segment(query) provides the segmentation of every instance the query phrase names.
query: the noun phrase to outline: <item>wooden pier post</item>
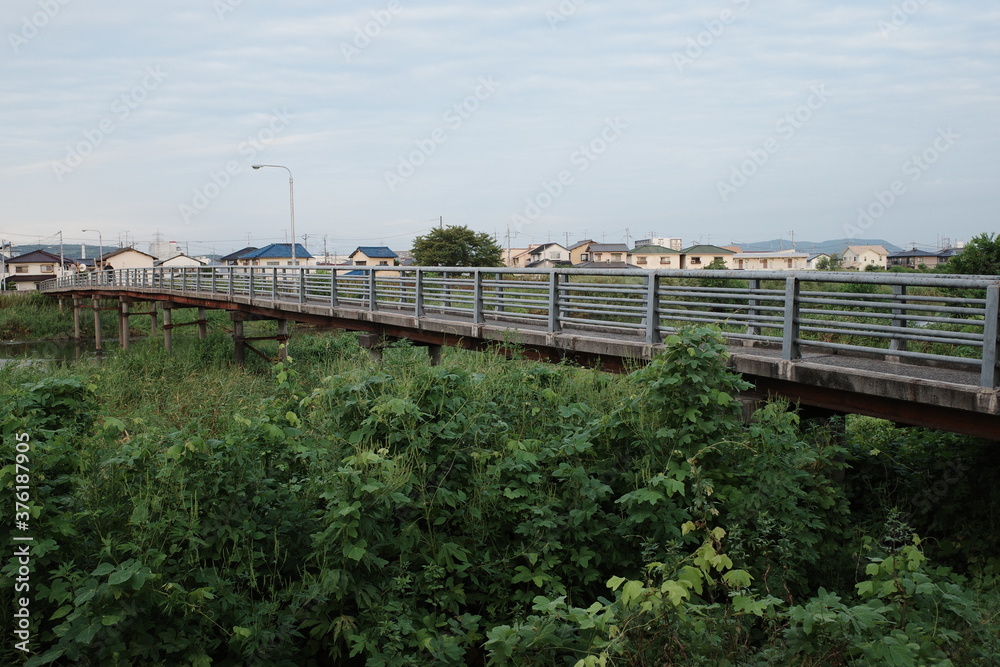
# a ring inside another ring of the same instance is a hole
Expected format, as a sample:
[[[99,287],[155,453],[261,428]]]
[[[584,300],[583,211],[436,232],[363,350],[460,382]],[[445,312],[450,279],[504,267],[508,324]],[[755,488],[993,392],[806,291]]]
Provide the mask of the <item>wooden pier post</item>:
[[[246,345],[244,333],[244,327],[243,314],[238,312],[231,312],[230,316],[233,326],[234,356],[237,365],[244,366],[246,361]]]
[[[206,308],[198,308],[197,312],[199,336],[199,340],[205,340],[207,336],[207,327]]]
[[[74,339],[78,344],[81,340],[81,317],[82,299],[78,298],[73,298],[73,312],[74,334]]]
[[[163,327],[164,347],[167,353],[168,354],[172,354],[172,303],[163,303]]]
[[[119,302],[119,337],[120,345],[122,350],[128,350],[130,342],[129,337],[129,303],[124,297],[120,297]]]
[[[103,352],[102,337],[100,313],[101,312],[100,301],[96,296],[92,302],[92,307],[94,319],[95,331],[95,350],[98,354]]]

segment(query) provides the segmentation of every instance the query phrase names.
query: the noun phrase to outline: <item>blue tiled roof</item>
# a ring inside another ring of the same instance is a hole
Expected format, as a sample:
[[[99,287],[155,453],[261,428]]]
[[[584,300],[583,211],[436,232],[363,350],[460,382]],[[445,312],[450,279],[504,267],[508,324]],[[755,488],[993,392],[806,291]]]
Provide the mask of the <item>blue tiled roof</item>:
[[[369,273],[364,271],[355,269],[342,274],[342,276],[367,276]]]
[[[291,258],[291,244],[285,243],[280,244],[271,244],[252,252],[242,255],[240,259]],[[296,258],[312,258],[313,256],[300,244],[295,244]]]
[[[398,258],[398,255],[389,248],[385,246],[360,246],[352,253],[352,257],[356,253],[360,252],[370,258],[382,258],[391,259]]]

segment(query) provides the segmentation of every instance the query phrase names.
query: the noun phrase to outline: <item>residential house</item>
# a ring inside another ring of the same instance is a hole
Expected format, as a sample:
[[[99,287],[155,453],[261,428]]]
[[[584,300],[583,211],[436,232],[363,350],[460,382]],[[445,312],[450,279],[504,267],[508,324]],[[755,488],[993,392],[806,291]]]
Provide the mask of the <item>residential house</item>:
[[[806,270],[809,257],[808,253],[791,250],[780,251],[736,253],[729,258],[729,264],[734,269],[757,270]]]
[[[732,256],[736,254],[733,250],[717,246],[704,244],[692,246],[681,251],[682,255],[680,269],[704,269],[718,258],[725,262],[727,268],[732,268],[730,261]]]
[[[350,263],[354,266],[394,266],[398,265],[398,255],[389,248],[385,246],[360,246],[349,255]]]
[[[568,249],[560,244],[556,243],[545,243],[537,246],[529,250],[529,263],[525,266],[528,268],[550,268],[570,263],[570,254]]]
[[[266,267],[293,266],[292,255],[292,245],[288,243],[275,243],[263,247],[257,250],[244,254],[236,260],[239,266],[262,266]],[[295,244],[295,266],[315,266],[315,258],[300,244]]]
[[[573,268],[588,269],[631,269],[640,270],[644,268],[624,261],[604,261],[600,262],[590,261],[574,265]]]
[[[525,268],[531,261],[530,252],[539,244],[532,244],[526,249],[517,253],[512,252],[509,266],[517,268]]]
[[[522,255],[527,253],[530,248],[508,248],[503,250],[503,261],[505,266],[510,267],[515,267],[520,265],[515,260]]]
[[[679,269],[681,265],[681,252],[661,245],[651,244],[636,247],[629,252],[629,261],[640,268],[653,269]]]
[[[574,265],[590,261],[591,260],[590,247],[596,242],[590,239],[578,242],[572,245],[568,248],[570,255],[570,263]]]
[[[807,258],[806,266],[807,270],[816,270],[817,266],[816,266],[822,258],[827,258],[828,261],[831,256],[827,253],[819,253],[811,255]]]
[[[590,261],[607,263],[610,262],[628,262],[629,249],[627,245],[622,243],[613,243],[609,244],[605,243],[591,243],[589,249]]]
[[[127,269],[152,268],[157,258],[147,253],[142,252],[130,247],[126,248],[119,248],[104,254],[96,261],[98,269],[108,270]]]
[[[844,261],[843,265],[845,269],[862,270],[869,266],[876,266],[880,268],[887,268],[888,256],[888,252],[882,245],[853,245],[847,247],[842,256]]]
[[[257,247],[249,246],[233,252],[218,259],[219,264],[226,266],[237,266],[240,258],[259,249]]]
[[[913,268],[920,268],[921,266],[931,269],[945,263],[952,257],[960,252],[960,249],[950,248],[938,251],[924,251],[913,248],[912,250],[888,254],[888,267],[899,266]]]
[[[166,259],[156,261],[153,266],[167,268],[196,267],[205,266],[206,262],[186,255],[182,253]]]
[[[60,256],[41,250],[36,250],[6,260],[6,282],[15,284],[18,291],[34,291],[38,289],[38,284],[47,280],[62,276],[65,272],[74,270],[75,264],[74,260],[65,257],[62,262],[62,270],[60,270]]]

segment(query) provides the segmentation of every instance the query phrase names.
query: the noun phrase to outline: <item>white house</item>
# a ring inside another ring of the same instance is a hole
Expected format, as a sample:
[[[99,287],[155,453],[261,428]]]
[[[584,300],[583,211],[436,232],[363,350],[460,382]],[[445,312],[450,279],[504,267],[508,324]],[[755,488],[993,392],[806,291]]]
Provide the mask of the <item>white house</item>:
[[[293,266],[292,255],[292,245],[288,243],[277,243],[240,255],[236,261],[241,266],[266,266],[270,267],[285,266]],[[295,244],[295,258],[294,265],[301,266],[314,266],[316,262],[315,258],[300,244]]]
[[[735,269],[756,270],[806,270],[809,257],[808,253],[791,250],[782,251],[760,252],[742,252],[732,255],[728,261],[731,267]]]
[[[149,254],[137,250],[133,248],[120,248],[102,255],[97,261],[97,269],[131,269],[152,268],[157,258]]]
[[[157,267],[173,268],[180,267],[196,267],[205,266],[206,263],[196,258],[191,257],[182,253],[164,260],[158,260],[153,264]]]
[[[869,266],[876,266],[880,268],[887,268],[889,252],[882,245],[853,245],[847,247],[843,254],[843,261],[844,268],[849,269],[863,270]]]
[[[65,272],[74,270],[75,261],[64,257],[62,269],[60,271],[60,256],[41,250],[37,250],[6,260],[6,281],[15,284],[18,291],[32,291],[37,290],[38,284],[47,280],[61,276]]]

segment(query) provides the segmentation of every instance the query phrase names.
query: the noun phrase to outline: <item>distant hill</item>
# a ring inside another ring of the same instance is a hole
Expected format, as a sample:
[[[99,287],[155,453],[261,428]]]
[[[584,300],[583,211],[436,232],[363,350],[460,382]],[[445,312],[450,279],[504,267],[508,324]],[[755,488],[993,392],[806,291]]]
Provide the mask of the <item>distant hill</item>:
[[[829,254],[842,253],[848,245],[880,245],[890,252],[901,252],[902,248],[882,239],[836,239],[819,242],[803,241],[795,241],[795,250],[814,254],[825,253]],[[787,239],[772,239],[774,240],[746,244],[737,243],[745,252],[762,252],[792,249],[791,242]]]

